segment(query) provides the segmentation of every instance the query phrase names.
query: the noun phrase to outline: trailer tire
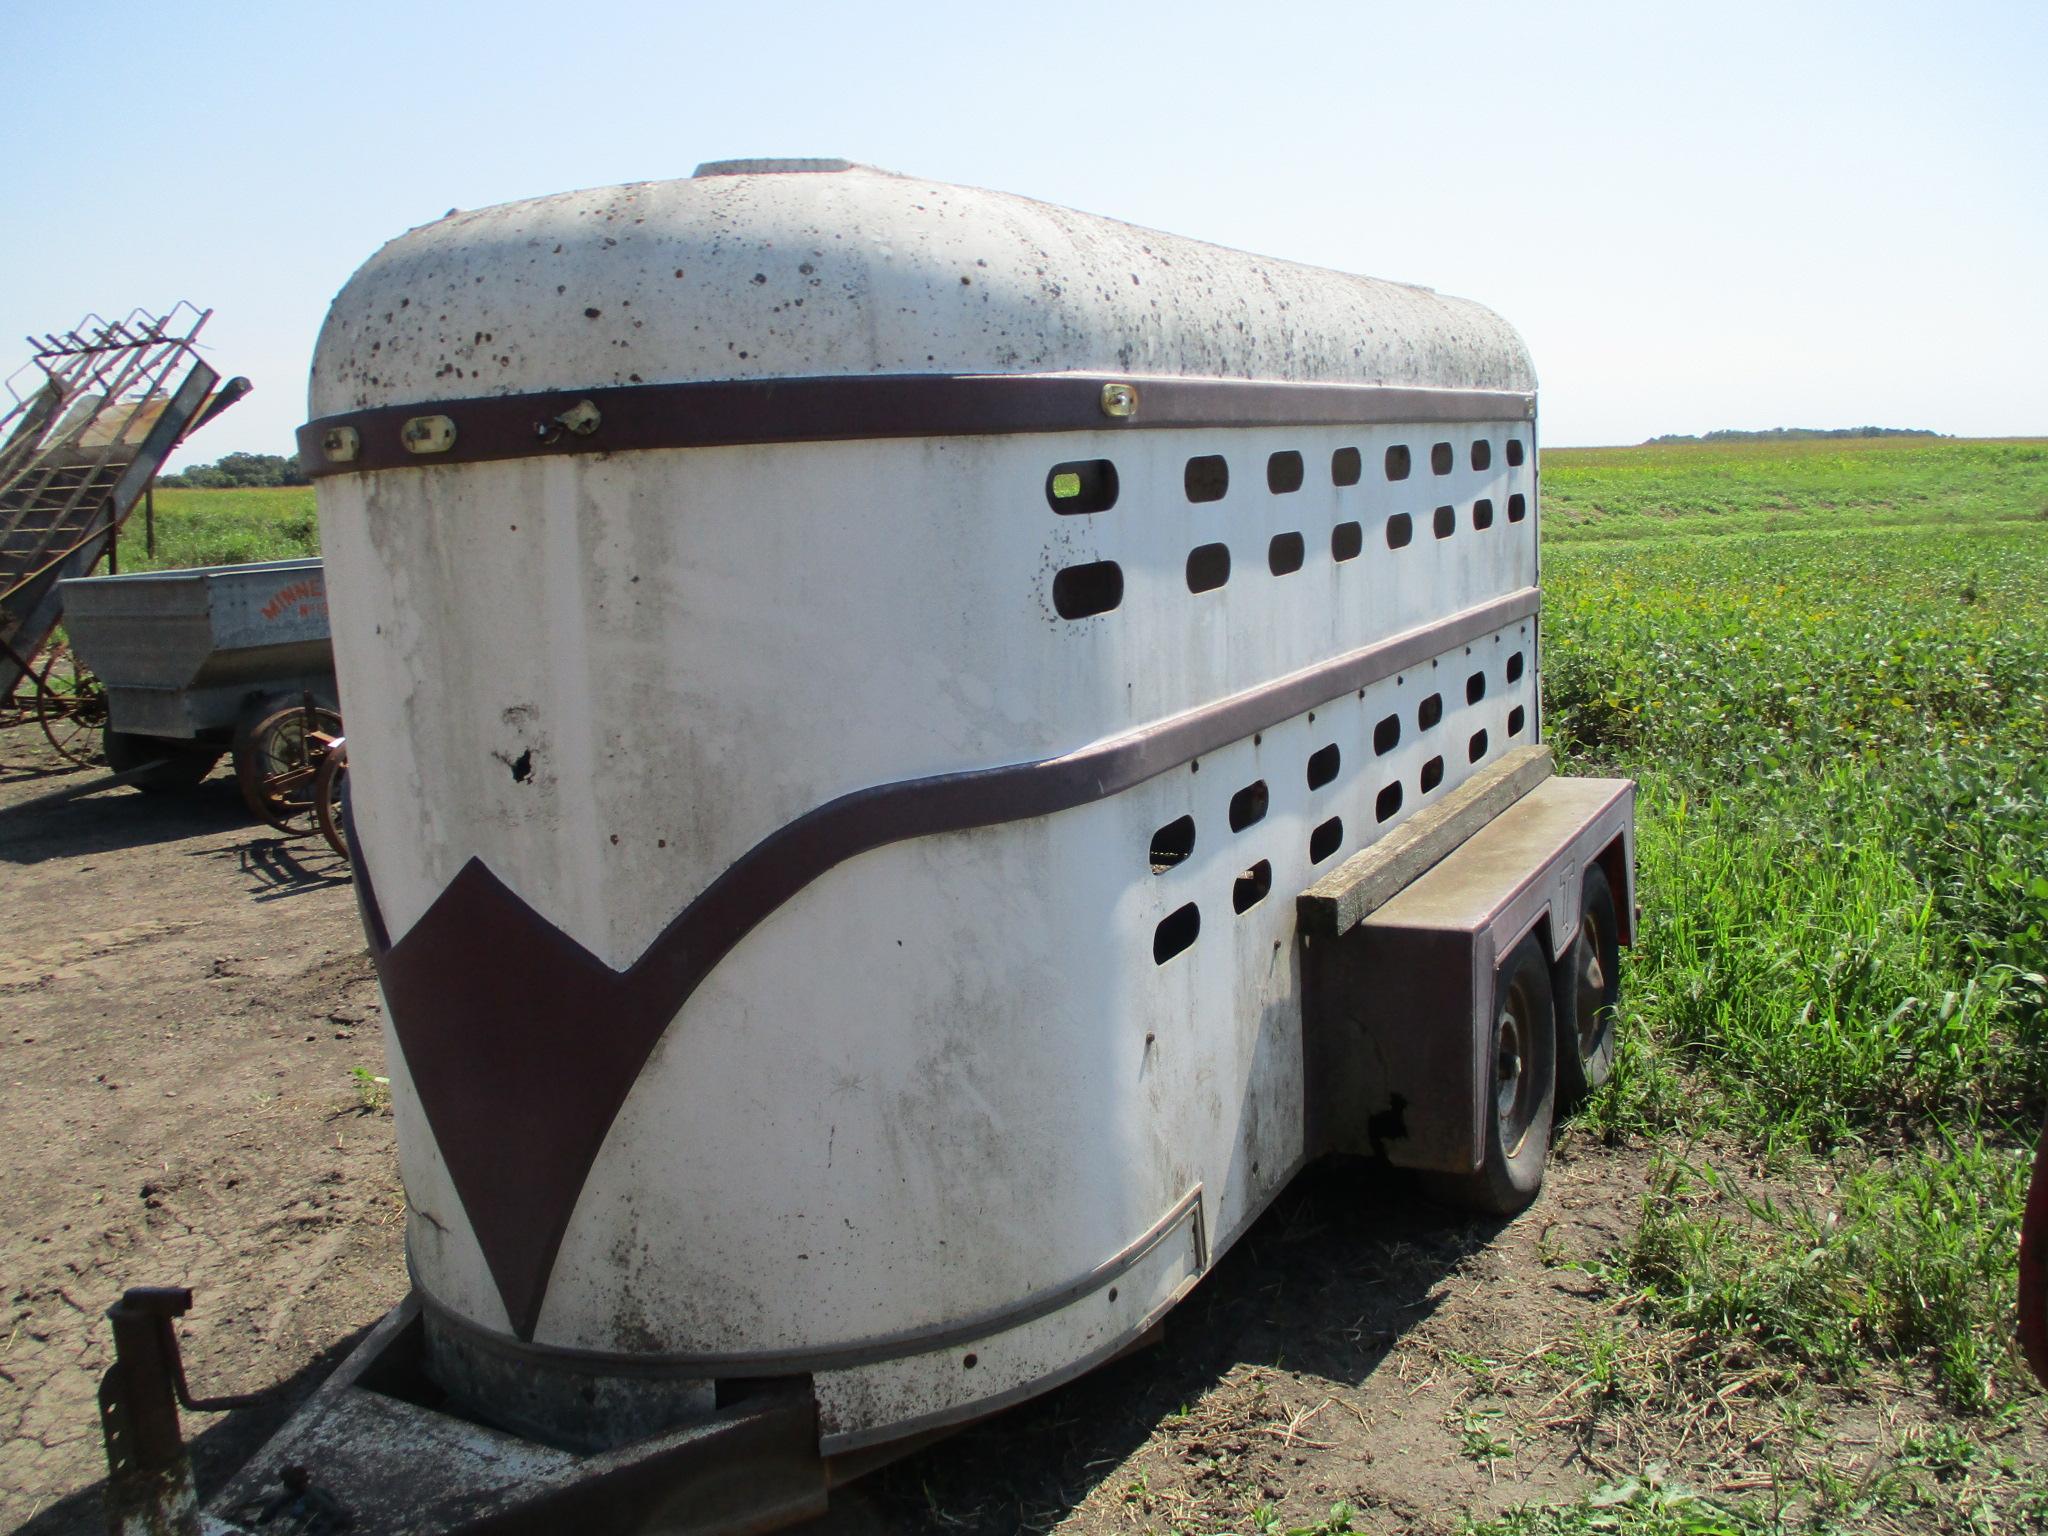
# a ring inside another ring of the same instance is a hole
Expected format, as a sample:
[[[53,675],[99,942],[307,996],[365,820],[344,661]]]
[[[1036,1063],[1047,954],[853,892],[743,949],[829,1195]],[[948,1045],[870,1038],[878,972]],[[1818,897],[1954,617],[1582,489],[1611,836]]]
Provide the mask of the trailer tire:
[[[1493,1093],[1488,1109],[1485,1161],[1472,1173],[1430,1173],[1423,1176],[1430,1195],[1444,1203],[1489,1214],[1512,1215],[1530,1204],[1542,1187],[1554,1116],[1557,1085],[1555,1028],[1550,965],[1541,941],[1533,934],[1523,939],[1496,971],[1490,1052],[1494,1062]]]
[[[1619,994],[1619,944],[1616,906],[1608,878],[1598,863],[1588,867],[1582,887],[1580,924],[1574,942],[1553,970],[1553,991],[1556,1009],[1558,1098],[1567,1107],[1575,1105],[1610,1077],[1614,1062]]]
[[[102,732],[102,748],[108,767],[120,774],[156,761],[158,766],[130,782],[144,793],[161,794],[189,791],[203,781],[223,754],[221,750],[203,743],[115,731],[109,726]]]

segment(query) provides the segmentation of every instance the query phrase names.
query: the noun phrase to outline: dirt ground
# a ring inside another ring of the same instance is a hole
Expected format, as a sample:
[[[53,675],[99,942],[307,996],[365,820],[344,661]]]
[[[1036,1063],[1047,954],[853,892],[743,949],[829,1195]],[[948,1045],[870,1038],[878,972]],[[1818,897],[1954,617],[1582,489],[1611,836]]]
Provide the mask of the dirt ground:
[[[194,1391],[206,1395],[274,1389],[268,1403],[218,1420],[188,1417],[202,1491],[219,1485],[405,1289],[391,1120],[356,1074],[382,1074],[379,1005],[345,870],[316,840],[287,840],[251,823],[224,775],[185,798],[151,798],[123,789],[53,808],[1,812],[0,1079],[0,1266],[9,1305],[0,1357],[0,1513],[9,1527],[50,1535],[100,1531],[95,1389],[112,1351],[103,1311],[130,1283],[191,1285],[198,1303],[180,1328]],[[1618,1304],[1582,1269],[1632,1228],[1649,1156],[1566,1140],[1541,1201],[1513,1224],[1464,1221],[1427,1206],[1409,1185],[1365,1167],[1312,1170],[1275,1206],[1168,1322],[1164,1340],[1043,1399],[987,1421],[842,1491],[814,1536],[910,1532],[1281,1530],[1321,1522],[1341,1499],[1361,1532],[1442,1531],[1524,1502],[1562,1500],[1625,1476],[1670,1474],[1703,1491],[1743,1492],[1819,1462],[1852,1479],[1891,1459],[1916,1421],[1913,1395],[1866,1391],[1821,1399],[1795,1423],[1749,1417],[1742,1395],[1656,1420],[1605,1407],[1579,1346],[1615,1321]],[[27,731],[0,731],[0,809],[72,781]],[[1638,1340],[1637,1394],[1666,1367]]]
[[[98,1530],[97,1493],[78,1496],[104,1474],[95,1393],[112,1348],[104,1312],[127,1284],[189,1284],[198,1302],[180,1329],[196,1393],[244,1393],[298,1378],[296,1389],[404,1292],[401,1211],[390,1118],[365,1107],[352,1072],[383,1073],[378,1000],[344,868],[318,840],[286,839],[252,822],[224,772],[187,797],[149,797],[127,788],[22,815],[0,809],[0,1062],[0,1267],[9,1306],[0,1351],[0,1515],[38,1530]],[[0,731],[0,808],[74,782],[31,729]],[[214,1431],[202,1442],[217,1477],[224,1452],[253,1450],[258,1436]]]

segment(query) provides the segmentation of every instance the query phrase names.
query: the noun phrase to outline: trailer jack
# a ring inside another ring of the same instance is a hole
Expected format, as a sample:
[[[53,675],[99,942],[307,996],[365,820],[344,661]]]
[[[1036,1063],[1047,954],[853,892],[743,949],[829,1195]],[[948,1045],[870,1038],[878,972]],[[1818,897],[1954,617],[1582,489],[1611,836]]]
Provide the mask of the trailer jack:
[[[101,1422],[109,1468],[106,1502],[108,1527],[113,1536],[197,1536],[201,1529],[193,1474],[181,1433],[178,1411],[223,1412],[260,1402],[262,1394],[195,1399],[186,1379],[173,1322],[192,1308],[192,1291],[182,1287],[132,1287],[106,1312],[115,1337],[115,1360],[102,1379],[99,1395]]]

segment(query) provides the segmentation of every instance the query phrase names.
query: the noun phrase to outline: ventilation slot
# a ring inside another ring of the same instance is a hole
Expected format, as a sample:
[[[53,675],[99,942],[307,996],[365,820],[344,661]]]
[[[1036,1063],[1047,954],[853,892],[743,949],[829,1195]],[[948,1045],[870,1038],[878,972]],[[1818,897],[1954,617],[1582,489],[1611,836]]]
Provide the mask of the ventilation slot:
[[[1332,530],[1331,547],[1333,559],[1340,563],[1357,558],[1362,551],[1363,543],[1362,527],[1358,522],[1349,521],[1339,524]]]
[[[1258,823],[1268,814],[1269,794],[1265,781],[1259,780],[1242,788],[1233,795],[1229,806],[1228,819],[1232,832],[1240,832]]]
[[[1440,540],[1451,537],[1456,527],[1454,509],[1450,506],[1439,506],[1435,511],[1433,517],[1433,529],[1436,538]]]
[[[1270,861],[1261,860],[1239,874],[1233,885],[1232,900],[1235,913],[1242,914],[1263,900],[1270,892],[1272,880]]]
[[[1523,653],[1518,651],[1511,654],[1506,663],[1505,670],[1506,679],[1510,684],[1519,681],[1524,674],[1525,667]]]
[[[1384,823],[1397,814],[1403,802],[1403,790],[1401,784],[1397,781],[1385,786],[1378,794],[1375,804],[1375,813],[1378,821]]]
[[[1520,735],[1523,731],[1526,719],[1524,708],[1518,705],[1511,709],[1508,718],[1507,727],[1508,733],[1511,737]]]
[[[1063,619],[1076,620],[1112,611],[1119,606],[1123,595],[1124,584],[1121,569],[1115,562],[1101,561],[1065,568],[1056,574],[1053,585],[1054,608]]]
[[[1482,730],[1473,734],[1468,743],[1468,761],[1476,763],[1486,755],[1488,748],[1488,733]]]
[[[1227,492],[1229,479],[1226,459],[1218,454],[1190,458],[1186,464],[1184,474],[1184,489],[1189,502],[1201,503],[1221,500]]]
[[[1331,463],[1332,482],[1335,486],[1346,487],[1358,484],[1362,476],[1362,455],[1357,447],[1342,447],[1333,452]]]
[[[1307,786],[1311,791],[1319,789],[1334,781],[1340,769],[1341,757],[1339,748],[1334,742],[1312,753],[1307,762],[1306,770]]]
[[[1468,704],[1475,704],[1484,698],[1486,690],[1486,680],[1483,672],[1475,672],[1468,677],[1465,693]]]
[[[1156,874],[1163,873],[1184,862],[1191,854],[1195,845],[1196,825],[1191,815],[1183,816],[1157,829],[1151,838],[1150,861],[1152,872]]]
[[[1523,442],[1518,439],[1508,439],[1505,444],[1505,450],[1506,462],[1511,466],[1519,466],[1524,463],[1525,451]]]
[[[1418,708],[1418,729],[1426,731],[1440,723],[1443,711],[1442,699],[1440,694],[1433,693],[1422,700]]]
[[[1375,755],[1384,755],[1392,751],[1399,743],[1401,735],[1401,727],[1398,715],[1391,714],[1381,719],[1375,726],[1373,737]]]
[[[1274,576],[1282,576],[1296,572],[1301,569],[1305,556],[1305,546],[1303,537],[1298,531],[1274,536],[1269,545],[1269,569]]]
[[[1413,535],[1412,520],[1409,514],[1399,513],[1389,517],[1386,526],[1386,539],[1389,549],[1396,549],[1407,546],[1411,542]]]
[[[1102,512],[1111,508],[1117,500],[1119,485],[1116,469],[1111,461],[1101,459],[1057,464],[1048,475],[1046,490],[1048,502],[1056,513],[1071,515]]]
[[[1455,463],[1455,455],[1451,444],[1447,442],[1440,442],[1433,445],[1431,452],[1431,470],[1436,475],[1441,476],[1451,474]]]
[[[1489,499],[1480,499],[1474,502],[1472,513],[1472,526],[1476,529],[1487,529],[1493,525],[1495,518],[1495,510],[1493,502]]]
[[[1200,914],[1197,906],[1189,902],[1160,921],[1155,930],[1153,949],[1155,964],[1162,965],[1185,951],[1194,944],[1200,932]]]
[[[1315,828],[1310,837],[1309,852],[1311,863],[1321,863],[1335,854],[1343,843],[1343,827],[1341,818],[1332,817]]]
[[[1407,478],[1411,471],[1411,457],[1409,448],[1404,445],[1394,445],[1386,450],[1384,461],[1385,478],[1389,481],[1399,481]]]
[[[1442,756],[1430,758],[1423,766],[1420,776],[1420,788],[1423,793],[1428,793],[1440,785],[1444,776],[1444,766]]]
[[[1186,579],[1189,590],[1195,594],[1220,588],[1228,581],[1231,569],[1231,559],[1228,547],[1220,542],[1197,547],[1189,554],[1186,564]]]
[[[1525,496],[1519,492],[1509,495],[1507,507],[1508,520],[1512,523],[1520,522],[1526,517],[1527,507]]]
[[[1305,474],[1303,458],[1299,452],[1290,450],[1273,453],[1268,459],[1267,476],[1269,490],[1275,494],[1291,493],[1300,490],[1304,482]]]
[[[1471,467],[1476,471],[1484,471],[1490,468],[1492,458],[1490,440],[1478,439],[1471,444],[1470,453]]]

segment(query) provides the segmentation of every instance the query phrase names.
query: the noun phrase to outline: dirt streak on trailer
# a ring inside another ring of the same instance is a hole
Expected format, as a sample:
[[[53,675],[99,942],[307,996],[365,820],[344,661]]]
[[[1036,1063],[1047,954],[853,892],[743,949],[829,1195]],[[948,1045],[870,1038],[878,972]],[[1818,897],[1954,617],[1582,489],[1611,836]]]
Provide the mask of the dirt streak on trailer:
[[[1267,260],[1024,200],[820,160],[710,165],[691,180],[585,191],[451,216],[386,245],[336,298],[317,352],[301,458],[318,481],[364,912],[384,991],[414,1294],[212,1506],[233,1530],[288,1493],[391,1531],[544,1529],[569,1516],[623,1530],[760,1530],[822,1510],[830,1487],[934,1434],[1048,1389],[1144,1339],[1308,1160],[1341,1149],[1425,1170],[1450,1199],[1511,1212],[1538,1188],[1556,1101],[1598,1079],[1611,1057],[1615,964],[1632,916],[1632,785],[1556,778],[1540,741],[1535,378],[1520,337],[1489,310],[1430,291]]]

